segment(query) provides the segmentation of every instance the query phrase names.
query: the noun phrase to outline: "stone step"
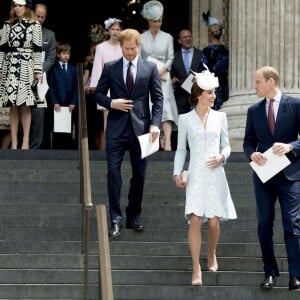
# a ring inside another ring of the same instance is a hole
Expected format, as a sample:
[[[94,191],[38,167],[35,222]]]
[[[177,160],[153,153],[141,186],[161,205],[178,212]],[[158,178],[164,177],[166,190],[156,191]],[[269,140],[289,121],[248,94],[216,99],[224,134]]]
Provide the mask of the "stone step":
[[[137,255],[154,256],[156,255],[161,256],[165,255],[170,256],[186,256],[189,252],[188,244],[185,242],[144,242],[142,237],[136,234],[136,240],[130,241],[121,241],[123,240],[110,241],[110,251],[111,255]],[[0,254],[70,254],[72,255],[81,253],[82,245],[82,241],[42,241],[8,240],[10,241],[2,240],[0,242]],[[259,243],[240,243],[220,243],[218,246],[218,257],[259,257],[261,256]],[[286,257],[285,244],[279,243],[274,245],[276,251],[277,257]],[[98,254],[98,243],[95,241],[90,241],[90,254]],[[203,242],[201,250],[204,256],[207,251],[207,243]],[[125,231],[122,236],[126,235]]]
[[[0,220],[0,228],[10,228],[15,225],[19,229],[23,225],[28,228],[36,226],[39,228],[61,228],[65,226],[71,228],[81,226],[81,218],[77,215],[71,215],[69,210],[69,215],[64,216],[63,214],[59,215],[51,216],[48,214],[33,215],[31,218],[28,214],[18,215],[16,214],[5,216]],[[187,220],[183,218],[183,212],[182,216],[170,217],[163,216],[155,217],[144,215],[141,216],[140,221],[144,226],[146,231],[149,229],[158,230],[156,229],[163,230],[167,229],[186,230],[188,227]],[[254,216],[250,218],[240,218],[233,220],[226,221],[221,223],[221,229],[225,230],[229,229],[234,230],[257,230],[257,220]],[[274,221],[274,228],[281,228],[281,222],[279,214]],[[91,224],[95,224],[94,217],[93,215],[91,218]],[[203,229],[207,228],[207,224],[203,224]],[[108,226],[110,226],[110,220],[108,219]],[[125,219],[122,224],[125,226]]]
[[[75,269],[84,269],[84,256],[80,254],[29,254],[25,255],[19,254],[0,254],[0,264],[2,269],[41,269],[45,270],[50,269],[66,269],[70,270]],[[192,265],[191,258],[187,252],[185,256],[153,256],[137,255],[133,256],[129,255],[111,255],[111,267],[115,270],[172,270],[176,271],[187,270],[192,270]],[[222,257],[218,256],[219,271],[238,271],[261,272],[262,266],[261,258],[255,257]],[[91,269],[99,270],[99,260],[97,254],[92,254],[89,259],[89,265]],[[288,268],[286,258],[278,258],[277,260],[280,272],[287,272]],[[207,259],[204,254],[200,259],[202,270],[207,271]]]
[[[64,193],[80,193],[80,187],[79,180],[77,183],[71,182],[66,182],[60,181],[54,182],[40,181],[42,182],[30,181],[25,182],[19,181],[14,182],[1,182],[0,193],[6,192],[7,193],[14,192],[32,193],[36,195],[40,193],[52,193],[55,186],[55,192]],[[149,183],[145,185],[144,192],[152,194],[155,197],[159,197],[163,194],[171,195],[179,192],[172,180],[168,182],[164,181],[155,184],[155,186]],[[235,193],[242,195],[253,195],[253,187],[248,184],[230,184],[230,189],[235,191]],[[101,193],[106,194],[106,183],[100,184],[99,182],[92,185],[93,193]],[[127,193],[128,188],[130,183],[124,181],[123,188],[123,193]]]
[[[226,299],[239,300],[239,299],[248,300],[258,299],[261,300],[280,300],[284,299],[295,300],[299,299],[299,292],[289,292],[286,287],[276,287],[270,291],[264,291],[255,286],[246,286],[241,288],[240,286],[225,286],[221,287],[211,286],[194,287],[186,285],[185,286],[163,285],[159,284],[157,285],[114,285],[113,292],[114,296],[114,300],[179,300],[222,299],[226,294]],[[57,299],[66,300],[82,300],[84,297],[84,290],[82,285],[68,285],[64,284],[42,285],[37,284],[29,285],[12,285],[0,284],[0,288],[2,300],[14,299],[15,300],[19,299],[34,300],[38,299],[49,300]],[[99,289],[97,285],[90,285],[88,292],[88,300],[99,300]]]
[[[0,228],[0,233],[1,239],[8,241],[22,240],[39,241],[82,241],[82,232],[81,228],[68,228],[64,227],[60,228],[26,228],[20,227],[18,228]],[[148,229],[139,237],[139,241],[148,242],[188,242],[188,230],[178,230],[166,229],[162,230],[154,229]],[[237,230],[225,229],[222,226],[222,233],[220,237],[220,243],[258,243],[257,230],[245,230],[235,229]],[[119,241],[136,241],[136,235],[131,233],[129,230],[124,230],[124,234],[120,236]],[[284,242],[282,229],[274,234],[274,243],[282,243]],[[90,231],[90,241],[98,241],[97,229],[96,226],[93,226]],[[205,230],[203,230],[202,241],[207,241],[207,234]]]
[[[51,191],[45,192],[33,193],[29,191],[25,192],[17,192],[13,190],[8,192],[0,188],[0,204],[14,204],[36,203],[43,204],[41,203],[56,204],[76,204],[80,203],[80,196],[78,192],[69,191],[68,193],[64,192]],[[185,202],[185,191],[177,191],[171,194],[169,193],[162,193],[159,195],[145,192],[143,196],[143,205],[162,206],[162,205],[173,206],[183,206]],[[254,195],[238,194],[233,189],[231,194],[236,207],[255,207],[255,200]],[[94,204],[108,204],[108,198],[106,188],[103,188],[103,190],[98,192],[92,192],[92,199]],[[127,190],[123,189],[121,195],[121,204],[127,204]]]
[[[84,280],[84,269],[73,269],[69,270],[65,269],[48,269],[44,270],[40,269],[25,270],[17,269],[1,269],[0,274],[1,284],[44,284],[46,283],[50,285],[55,284],[81,284]],[[113,270],[112,275],[113,285],[120,285],[182,285],[180,286],[190,285],[192,272],[186,269],[182,270],[151,270]],[[213,272],[202,270],[202,277],[203,285],[208,286],[256,286],[264,277],[262,272],[223,271]],[[288,287],[289,277],[287,272],[282,272],[280,277],[276,278],[276,287]],[[93,284],[97,284],[99,279],[99,271],[96,269],[89,271],[89,283]]]
[[[0,203],[0,216],[5,218],[10,216],[14,217],[16,214],[21,217],[41,216],[45,217],[60,216],[72,217],[81,216],[82,210],[81,204],[66,204],[62,203],[58,204],[48,203],[30,203],[22,204],[18,203],[18,206],[14,203],[8,204],[10,203],[4,204]],[[142,213],[141,217],[150,217],[154,216],[157,218],[167,218],[171,217],[176,218],[184,218],[184,202],[180,205],[175,205],[171,206],[162,204],[159,206],[154,205],[149,201],[145,200],[143,203]],[[253,219],[255,222],[257,218],[255,208],[251,206],[252,207],[236,207],[237,214],[239,219]],[[275,212],[275,217],[280,219],[280,209],[277,205]],[[125,200],[121,205],[122,210],[124,210],[127,204]],[[95,213],[94,208],[90,210],[93,217]]]

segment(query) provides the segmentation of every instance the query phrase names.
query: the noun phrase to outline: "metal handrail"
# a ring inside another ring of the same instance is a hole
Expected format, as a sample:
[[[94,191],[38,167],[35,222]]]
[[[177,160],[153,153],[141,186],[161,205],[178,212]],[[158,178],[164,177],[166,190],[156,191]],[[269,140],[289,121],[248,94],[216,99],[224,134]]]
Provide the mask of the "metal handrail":
[[[85,97],[83,79],[83,66],[80,62],[77,66],[78,90],[79,97],[78,122],[78,131],[79,135],[78,140],[79,145],[80,181],[80,197],[82,205],[82,238],[83,242],[82,247],[82,252],[84,255],[84,300],[88,299],[89,276],[88,278],[89,270],[89,230],[90,226],[89,221],[90,220],[89,215],[90,210],[93,206],[91,192],[91,183],[90,172],[89,155],[88,140],[87,121],[86,112]]]
[[[89,219],[89,214],[90,210],[93,206],[91,192],[91,183],[89,157],[88,138],[86,104],[83,80],[83,64],[79,63],[77,66],[78,86],[79,94],[79,144],[80,170],[80,192],[82,207],[82,230],[83,228],[82,235],[83,239],[82,252],[84,255],[84,300],[88,299],[89,276],[88,278],[89,270],[89,230],[90,224]],[[111,272],[110,256],[106,217],[106,209],[105,205],[97,205],[96,209],[98,238],[99,254],[99,267],[101,280],[99,282],[99,299],[104,300],[113,300],[113,290]]]

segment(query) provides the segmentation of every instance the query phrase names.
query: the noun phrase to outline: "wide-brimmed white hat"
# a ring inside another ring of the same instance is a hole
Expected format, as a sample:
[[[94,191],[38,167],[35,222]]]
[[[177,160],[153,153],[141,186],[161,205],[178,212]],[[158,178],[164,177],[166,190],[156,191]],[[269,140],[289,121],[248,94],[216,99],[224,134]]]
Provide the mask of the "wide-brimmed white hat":
[[[161,2],[157,1],[153,0],[155,1],[149,1],[144,4],[143,9],[141,13],[144,18],[148,20],[157,20],[161,18],[163,14],[163,9],[164,11],[163,4],[162,6]]]
[[[215,73],[211,73],[208,68],[205,64],[203,64],[206,69],[200,73],[192,72],[194,74],[197,85],[203,90],[210,91],[208,90],[212,90],[219,86],[219,82],[217,77],[213,74]]]

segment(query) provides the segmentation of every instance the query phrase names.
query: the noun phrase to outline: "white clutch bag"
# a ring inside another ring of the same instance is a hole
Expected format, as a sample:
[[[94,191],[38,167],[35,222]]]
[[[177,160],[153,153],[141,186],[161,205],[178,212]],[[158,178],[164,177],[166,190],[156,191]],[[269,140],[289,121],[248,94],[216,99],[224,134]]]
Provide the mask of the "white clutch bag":
[[[181,178],[184,183],[187,183],[188,179],[188,171],[186,170],[184,170],[181,175]]]

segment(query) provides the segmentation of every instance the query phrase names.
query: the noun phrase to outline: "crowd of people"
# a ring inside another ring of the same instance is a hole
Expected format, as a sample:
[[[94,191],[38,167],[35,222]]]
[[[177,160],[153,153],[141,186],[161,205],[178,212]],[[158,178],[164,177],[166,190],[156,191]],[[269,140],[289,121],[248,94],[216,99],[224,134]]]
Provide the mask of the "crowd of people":
[[[61,85],[53,87],[49,85],[49,91],[43,99],[36,99],[36,95],[32,89],[32,83],[37,82],[47,81],[55,70],[54,64],[59,60],[58,45],[54,32],[45,27],[44,23],[47,17],[47,5],[36,3],[33,8],[31,0],[12,0],[8,21],[4,23],[0,45],[0,67],[2,71],[0,108],[1,148],[20,149],[37,149],[62,148],[73,149],[77,147],[76,142],[77,135],[76,120],[78,98],[75,102],[75,110],[72,110],[72,125],[70,145],[65,141],[66,134],[54,132],[53,125],[55,121],[53,114],[55,101],[60,102],[64,105],[73,100],[67,99],[54,100],[53,88],[61,90]],[[204,62],[219,78],[220,86],[216,89],[217,99],[222,96],[217,90],[228,91],[227,83],[228,61],[228,48],[221,43],[222,30],[223,26],[220,21],[207,15],[210,20],[207,24],[209,33],[219,30],[216,38],[209,39],[211,43],[208,47],[215,45],[223,50],[220,55],[218,50],[213,53],[214,61],[207,57],[208,53],[197,48],[193,44],[192,32],[188,29],[183,29],[179,32],[177,41],[181,49],[174,53],[174,39],[172,35],[162,30],[164,8],[160,1],[147,1],[143,7],[141,14],[148,22],[148,29],[141,32],[141,42],[138,55],[145,60],[155,60],[159,72],[164,98],[163,113],[160,136],[160,150],[169,151],[176,150],[177,144],[177,135],[178,115],[191,111],[190,93],[181,86],[189,74],[191,70],[197,72],[202,70]],[[95,102],[92,95],[100,78],[105,63],[121,57],[122,53],[119,40],[119,34],[123,28],[122,20],[111,16],[101,24],[92,24],[90,30],[90,51],[84,61],[84,82],[86,98],[89,145],[90,149],[105,150],[106,142],[105,136],[108,110]],[[26,64],[18,64],[18,70],[11,63],[19,52],[26,53]],[[68,88],[73,87],[67,79],[64,94],[60,94],[58,98],[69,97]],[[30,78],[24,85],[24,91],[18,88],[22,78]],[[11,35],[16,30],[23,30],[22,38]],[[214,102],[222,103],[228,99],[228,92],[222,100]],[[68,62],[67,72],[72,69],[71,63]],[[33,28],[35,33],[33,39],[30,34]],[[30,24],[30,30],[24,24]],[[213,108],[220,109],[221,104]],[[149,104],[151,109],[151,100]],[[221,67],[222,71],[218,72]]]
[[[160,2],[151,0],[145,3],[141,13],[148,22],[148,29],[141,33],[132,28],[122,29],[122,19],[110,18],[104,21],[104,26],[97,24],[91,26],[91,49],[84,63],[84,82],[87,105],[90,147],[106,151],[107,167],[107,188],[111,226],[109,234],[112,239],[118,237],[122,231],[121,189],[122,185],[121,166],[126,151],[129,151],[132,173],[126,209],[126,228],[140,233],[145,230],[140,221],[143,193],[146,176],[147,159],[142,158],[138,136],[149,133],[152,143],[159,139],[161,128],[163,139],[160,147],[165,151],[175,150],[173,177],[176,187],[186,190],[185,217],[189,226],[188,238],[193,270],[191,282],[192,286],[201,286],[203,282],[200,261],[202,224],[207,222],[208,247],[207,256],[208,271],[218,272],[217,247],[220,235],[220,221],[236,219],[237,215],[226,177],[224,166],[231,153],[226,112],[219,111],[228,99],[228,82],[229,50],[221,41],[223,27],[221,21],[203,12],[203,18],[208,28],[209,45],[201,50],[193,46],[193,35],[190,29],[181,29],[177,39],[180,49],[174,53],[174,41],[172,35],[162,30],[164,7]],[[36,4],[33,10],[31,0],[12,0],[9,16],[1,31],[0,50],[0,93],[1,121],[6,119],[5,145],[13,149],[37,149],[48,143],[55,148],[76,148],[78,89],[76,68],[70,64],[71,44],[55,41],[55,33],[43,27],[48,8],[43,4]],[[270,148],[277,157],[287,155],[291,164],[264,183],[254,171],[253,180],[258,216],[258,234],[261,248],[265,277],[260,286],[267,289],[273,288],[279,272],[274,251],[273,234],[274,209],[277,197],[280,203],[290,279],[289,290],[300,290],[300,230],[299,226],[300,172],[300,100],[284,95],[279,88],[279,74],[274,67],[264,66],[254,73],[254,85],[258,96],[264,99],[248,108],[243,148],[247,158],[260,166],[264,166],[267,160],[264,152]],[[71,117],[71,130],[67,133],[52,130],[56,114],[60,114],[64,106]],[[47,96],[39,100],[34,87],[36,82],[47,81],[49,85]],[[175,128],[178,132],[176,143],[172,145],[172,132]],[[190,90],[184,84],[191,75],[192,79]],[[184,170],[189,153],[188,169]]]

